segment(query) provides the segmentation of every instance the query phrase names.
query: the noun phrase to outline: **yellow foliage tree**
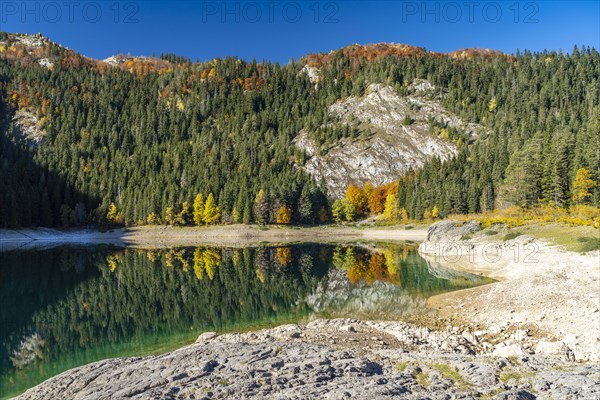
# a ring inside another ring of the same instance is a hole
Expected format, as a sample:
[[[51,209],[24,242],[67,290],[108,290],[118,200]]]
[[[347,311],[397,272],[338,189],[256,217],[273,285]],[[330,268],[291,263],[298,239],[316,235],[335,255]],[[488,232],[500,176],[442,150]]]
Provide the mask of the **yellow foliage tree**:
[[[114,202],[110,204],[106,217],[107,221],[111,224],[121,224],[123,221],[123,216],[121,212],[119,212]]]
[[[488,104],[488,108],[489,112],[493,113],[496,111],[497,105],[497,101],[495,97],[493,97]]]
[[[371,182],[367,182],[364,186],[363,191],[365,199],[365,200],[368,204],[368,201],[374,189],[374,187],[372,183]]]
[[[398,218],[398,203],[396,195],[390,193],[387,195],[385,204],[384,215],[384,219],[387,221],[396,221]]]
[[[362,215],[366,210],[366,206],[367,202],[363,190],[357,186],[352,183],[350,183],[346,191],[346,199],[354,208],[356,215]]]
[[[439,210],[437,206],[435,204],[431,212],[431,216],[433,219],[437,219],[439,215]]]
[[[276,250],[276,257],[279,262],[282,266],[286,266],[287,265],[291,262],[292,258],[292,253],[290,248],[288,247],[278,247]]]
[[[187,201],[182,204],[182,208],[175,220],[175,224],[180,226],[185,225],[187,224],[189,220],[190,208],[189,204]]]
[[[218,223],[220,219],[220,210],[216,203],[216,202],[212,193],[210,193],[205,203],[203,221],[208,225],[210,225]]]
[[[167,207],[165,210],[165,223],[169,225],[175,225],[176,219],[176,217],[172,207]]]
[[[291,222],[291,218],[292,212],[290,208],[285,205],[282,205],[278,210],[276,213],[276,222],[279,224],[290,224]]]
[[[198,226],[202,224],[204,221],[204,199],[203,195],[200,193],[198,194],[197,194],[194,200],[193,207],[193,219],[194,223]]]
[[[240,216],[239,212],[235,206],[232,211],[232,218],[234,223],[236,223],[236,224],[240,222]]]
[[[591,195],[590,190],[597,186],[597,182],[592,179],[592,173],[585,168],[580,168],[576,173],[575,178],[573,182],[572,198],[575,203],[584,203]]]
[[[160,219],[156,213],[152,212],[149,214],[148,215],[146,221],[148,225],[156,225],[160,223]]]

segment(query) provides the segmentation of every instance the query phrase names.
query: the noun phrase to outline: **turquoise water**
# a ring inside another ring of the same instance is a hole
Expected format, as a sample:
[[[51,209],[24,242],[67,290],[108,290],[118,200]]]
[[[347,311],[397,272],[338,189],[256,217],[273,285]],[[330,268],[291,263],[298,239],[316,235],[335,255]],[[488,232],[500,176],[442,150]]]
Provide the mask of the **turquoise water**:
[[[419,256],[413,244],[339,246],[313,244],[301,244],[284,247],[250,247],[246,248],[190,247],[161,250],[124,249],[109,247],[61,247],[43,250],[0,252],[0,399],[15,395],[65,370],[105,358],[157,354],[191,343],[204,331],[238,331],[308,320],[315,316],[355,316],[363,318],[393,318],[419,311],[413,307],[431,295],[487,283],[486,279],[470,274],[440,274]],[[408,303],[413,304],[410,310],[404,309]]]

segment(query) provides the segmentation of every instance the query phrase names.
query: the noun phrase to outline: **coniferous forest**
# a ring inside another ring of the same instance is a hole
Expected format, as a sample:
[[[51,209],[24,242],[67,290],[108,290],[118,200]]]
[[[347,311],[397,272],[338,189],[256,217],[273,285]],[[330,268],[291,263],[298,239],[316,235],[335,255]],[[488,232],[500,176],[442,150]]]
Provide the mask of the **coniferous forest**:
[[[332,220],[332,200],[327,195],[324,182],[316,182],[301,170],[307,156],[291,142],[301,130],[315,132],[317,143],[334,143],[342,137],[356,135],[352,128],[337,126],[328,114],[328,106],[349,96],[361,96],[370,83],[383,83],[394,87],[399,95],[413,79],[427,79],[443,94],[442,105],[465,120],[483,125],[489,130],[472,143],[460,145],[458,155],[445,163],[435,159],[399,178],[394,201],[411,218],[420,218],[433,208],[439,217],[454,213],[474,213],[510,205],[568,207],[577,204],[600,204],[600,56],[596,48],[573,48],[569,53],[521,51],[514,55],[475,51],[440,54],[409,47],[353,46],[326,55],[310,55],[285,65],[228,58],[196,63],[173,55],[144,59],[132,59],[116,67],[87,58],[42,38],[43,46],[36,48],[52,67],[34,61],[14,35],[0,33],[0,227],[45,226],[63,227],[90,224],[144,224],[281,223],[314,224]],[[24,111],[34,116],[44,133],[36,142],[26,140],[16,121]],[[303,69],[308,65],[319,69],[319,83],[313,83]]]

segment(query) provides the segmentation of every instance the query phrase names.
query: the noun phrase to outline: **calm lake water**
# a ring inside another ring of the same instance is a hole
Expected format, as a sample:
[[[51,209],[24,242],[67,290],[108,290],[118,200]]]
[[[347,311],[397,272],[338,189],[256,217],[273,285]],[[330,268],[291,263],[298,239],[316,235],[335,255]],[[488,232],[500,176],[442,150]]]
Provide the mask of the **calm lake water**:
[[[109,357],[157,354],[191,343],[204,331],[238,331],[308,320],[314,317],[398,318],[406,314],[423,312],[427,296],[487,283],[488,279],[431,265],[418,255],[415,244],[337,245],[303,244],[281,247],[266,246],[245,248],[190,247],[159,250],[122,249],[111,247],[61,247],[43,250],[0,252],[0,399],[17,394],[67,369]]]

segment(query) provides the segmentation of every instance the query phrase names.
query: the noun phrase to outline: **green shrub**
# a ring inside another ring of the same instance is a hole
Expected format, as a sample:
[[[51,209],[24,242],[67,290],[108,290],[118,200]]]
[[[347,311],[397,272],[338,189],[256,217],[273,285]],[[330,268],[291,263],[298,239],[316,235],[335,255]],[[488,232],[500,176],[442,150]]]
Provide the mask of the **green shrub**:
[[[522,235],[522,232],[517,231],[513,231],[508,233],[503,237],[504,242],[505,241],[506,241],[514,239]]]
[[[583,253],[596,250],[600,250],[600,238],[596,237],[578,237],[577,240],[581,245],[579,249],[579,252]]]

